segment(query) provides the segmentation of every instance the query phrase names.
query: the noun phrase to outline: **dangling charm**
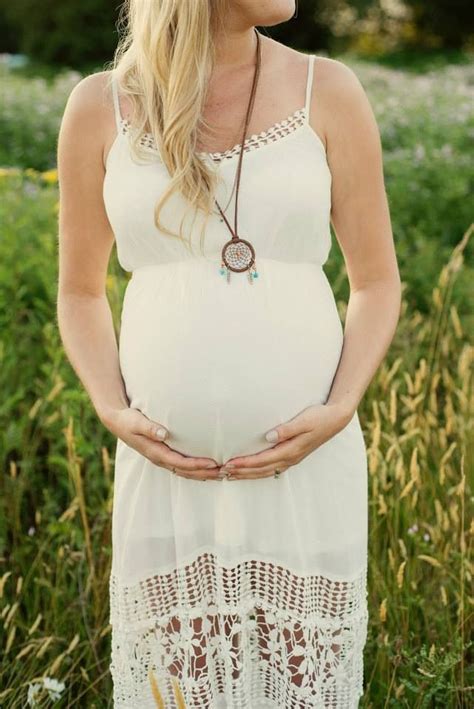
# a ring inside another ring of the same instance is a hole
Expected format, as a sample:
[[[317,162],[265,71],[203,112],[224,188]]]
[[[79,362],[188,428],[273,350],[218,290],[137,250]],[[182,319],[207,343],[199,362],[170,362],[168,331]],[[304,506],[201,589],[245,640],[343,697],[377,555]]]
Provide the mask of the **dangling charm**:
[[[222,276],[226,276],[226,279],[229,284],[231,276],[231,271],[226,265],[224,261],[222,261],[219,271]],[[259,274],[256,268],[255,264],[250,268],[248,269],[247,273],[250,284],[253,284],[254,279],[258,278]]]
[[[226,277],[227,283],[230,283],[230,271],[226,266],[226,264],[222,261],[220,269],[220,273],[221,275]]]
[[[253,280],[259,276],[259,275],[254,263],[254,265],[248,271],[248,275],[249,281],[252,285],[253,284]]]

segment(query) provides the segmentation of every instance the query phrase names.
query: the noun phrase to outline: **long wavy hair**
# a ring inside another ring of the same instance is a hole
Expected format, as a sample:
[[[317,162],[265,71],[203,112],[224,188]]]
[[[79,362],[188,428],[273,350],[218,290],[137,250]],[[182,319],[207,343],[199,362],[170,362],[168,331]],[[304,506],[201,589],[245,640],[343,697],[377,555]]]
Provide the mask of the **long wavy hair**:
[[[144,132],[151,133],[160,156],[171,178],[168,186],[155,205],[154,218],[156,227],[164,233],[181,239],[192,248],[183,231],[183,225],[188,209],[194,209],[196,218],[199,208],[205,215],[200,237],[201,250],[207,221],[214,208],[214,196],[219,178],[199,156],[196,150],[197,138],[203,128],[212,135],[214,129],[202,116],[209,81],[216,54],[215,34],[225,32],[224,19],[230,0],[125,0],[120,10],[118,22],[119,39],[113,60],[107,68],[115,73],[120,93],[130,97],[133,118],[130,124],[132,154],[139,159],[146,159],[146,150],[139,144]],[[160,221],[160,213],[166,200],[178,190],[189,203],[177,234]]]

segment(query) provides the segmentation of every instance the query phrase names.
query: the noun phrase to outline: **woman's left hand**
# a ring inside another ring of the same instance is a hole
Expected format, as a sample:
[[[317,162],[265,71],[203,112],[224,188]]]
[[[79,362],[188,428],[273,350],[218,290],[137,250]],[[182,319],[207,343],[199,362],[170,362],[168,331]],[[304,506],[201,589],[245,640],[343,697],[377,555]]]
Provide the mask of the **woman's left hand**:
[[[307,407],[290,420],[273,428],[267,435],[269,442],[277,441],[276,446],[251,455],[231,458],[220,467],[222,472],[229,471],[228,480],[263,478],[273,476],[276,470],[283,472],[293,465],[295,465],[345,427],[352,418],[354,411],[349,412],[338,404],[320,404]],[[270,437],[274,431],[275,435]]]

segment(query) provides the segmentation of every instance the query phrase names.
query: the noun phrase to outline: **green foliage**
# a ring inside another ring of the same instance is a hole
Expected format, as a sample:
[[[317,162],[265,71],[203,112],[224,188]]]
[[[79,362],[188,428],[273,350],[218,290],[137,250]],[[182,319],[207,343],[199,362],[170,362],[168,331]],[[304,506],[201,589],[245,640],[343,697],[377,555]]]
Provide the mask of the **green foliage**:
[[[3,228],[0,243],[0,386],[3,393],[0,409],[0,456],[3,472],[0,494],[0,553],[4,583],[22,602],[1,633],[2,650],[12,662],[3,662],[0,674],[0,705],[7,707],[25,707],[29,682],[43,675],[70,677],[61,706],[80,706],[88,669],[96,677],[107,673],[108,645],[106,587],[110,556],[111,461],[116,440],[100,423],[63,350],[56,322],[58,188],[54,172],[42,175],[31,170],[0,173],[0,220]],[[107,692],[105,679],[99,689],[87,689],[88,698],[101,701]],[[24,651],[21,661],[15,660],[19,640]],[[45,642],[49,649],[44,656],[41,648]],[[92,532],[88,527],[87,516],[90,512]],[[48,699],[37,706],[51,706]],[[81,510],[88,509],[87,515],[81,518]],[[96,667],[94,657],[103,658]],[[36,631],[28,632],[37,620]],[[88,540],[93,536],[94,552]]]
[[[403,680],[402,685],[406,690],[406,696],[407,706],[412,706],[418,699],[418,706],[422,709],[430,709],[436,707],[443,709],[446,705],[446,698],[453,694],[453,681],[456,671],[462,663],[464,654],[468,656],[474,645],[473,641],[468,641],[465,647],[462,647],[461,638],[455,636],[453,644],[446,647],[438,647],[434,644],[430,646],[424,644],[419,647],[414,637],[412,642],[401,648],[401,658],[406,674],[406,679]],[[417,678],[418,682],[413,679]]]
[[[451,49],[461,47],[474,36],[474,26],[472,4],[469,0],[435,0],[431,2],[424,0],[404,0],[405,4],[412,9],[414,24],[417,30],[416,40],[419,48],[434,46],[445,49]]]
[[[17,51],[24,53],[37,60],[58,66],[67,65],[74,67],[90,61],[100,62],[113,53],[117,40],[115,25],[119,3],[112,3],[102,0],[82,0],[78,2],[58,2],[54,0],[43,0],[39,3],[35,0],[16,0],[12,3],[8,0],[0,0],[0,17],[4,17],[4,22],[17,33],[18,39]]]
[[[474,35],[470,0],[404,0],[380,3],[375,0],[300,0],[298,17],[283,23],[259,28],[274,38],[296,48],[317,47],[320,52],[339,53],[356,47],[365,53],[376,54],[390,50],[419,49],[458,49],[471,47]],[[101,65],[112,55],[118,40],[117,23],[122,2],[111,3],[106,0],[71,0],[62,3],[55,0],[44,0],[40,4],[34,0],[0,0],[0,29],[4,51],[26,53],[33,61],[84,69],[92,62]]]
[[[30,167],[37,170],[46,170],[55,166],[56,158],[57,137],[61,119],[67,98],[73,87],[82,77],[76,72],[63,72],[51,81],[41,77],[25,78],[4,69],[0,72],[2,84],[2,109],[0,113],[0,133],[2,137],[0,144],[0,165]]]
[[[407,296],[412,305],[426,311],[432,288],[441,264],[445,262],[466,226],[471,223],[473,211],[470,197],[474,184],[474,165],[470,157],[470,146],[474,132],[474,113],[472,109],[472,85],[474,74],[472,66],[455,65],[414,75],[398,70],[393,70],[348,58],[347,63],[353,68],[367,92],[381,132],[384,160],[384,172],[397,251],[409,289]],[[472,289],[468,289],[468,280],[473,274],[469,269],[459,288],[467,300],[459,305],[463,314],[472,313],[474,308]]]

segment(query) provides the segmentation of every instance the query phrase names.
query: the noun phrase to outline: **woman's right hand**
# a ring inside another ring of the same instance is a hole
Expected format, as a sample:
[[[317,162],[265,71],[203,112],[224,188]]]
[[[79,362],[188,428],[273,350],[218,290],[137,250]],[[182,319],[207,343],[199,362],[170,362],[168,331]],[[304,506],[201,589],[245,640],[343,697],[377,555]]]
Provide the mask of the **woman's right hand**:
[[[164,426],[150,419],[139,410],[128,407],[109,411],[102,419],[103,424],[117,437],[156,465],[176,472],[176,474],[189,479],[200,480],[222,480],[225,476],[220,470],[220,465],[212,458],[189,456],[184,455],[169,447],[164,441],[169,433]]]

